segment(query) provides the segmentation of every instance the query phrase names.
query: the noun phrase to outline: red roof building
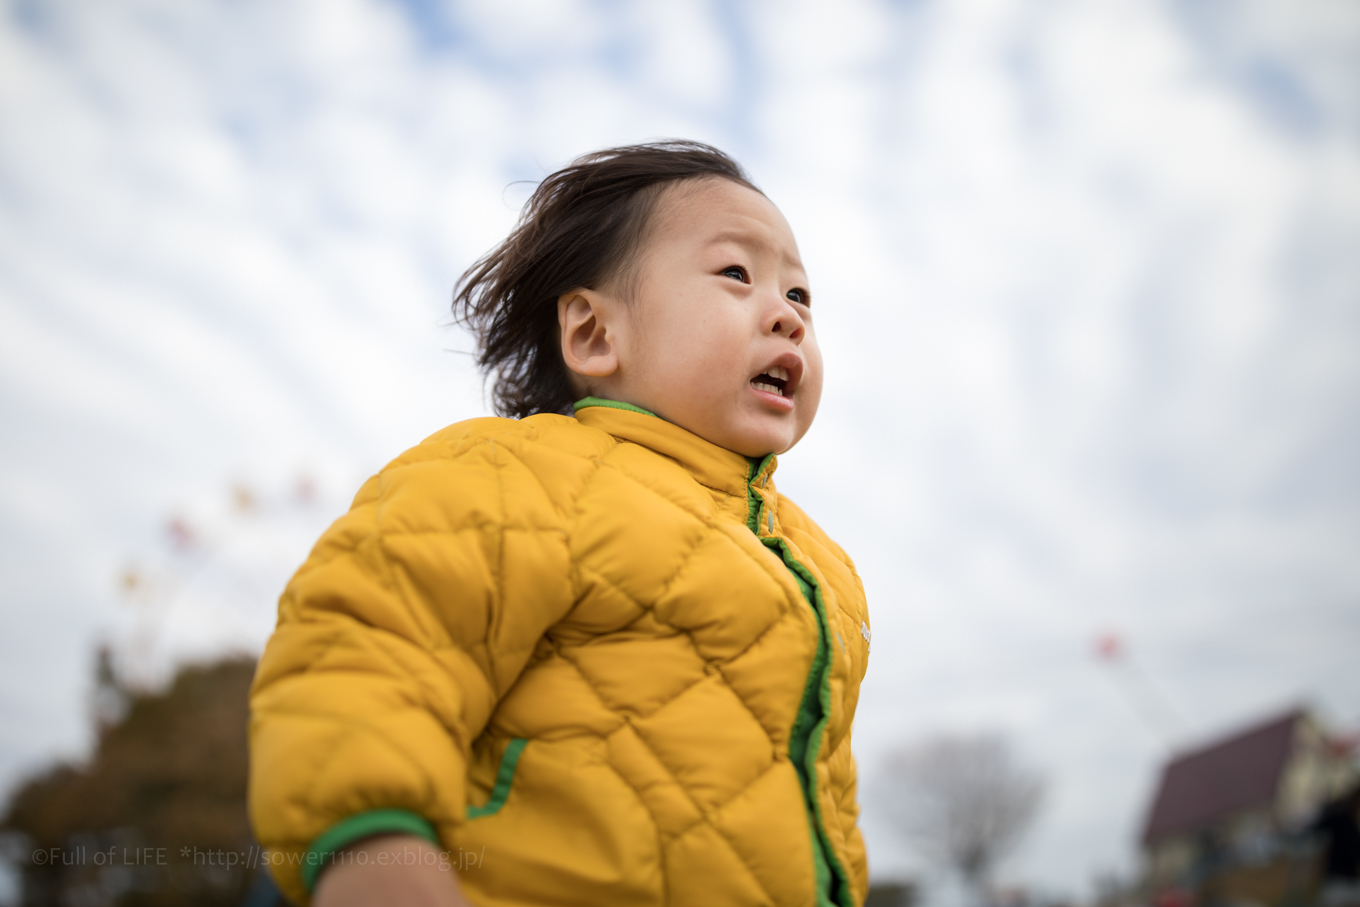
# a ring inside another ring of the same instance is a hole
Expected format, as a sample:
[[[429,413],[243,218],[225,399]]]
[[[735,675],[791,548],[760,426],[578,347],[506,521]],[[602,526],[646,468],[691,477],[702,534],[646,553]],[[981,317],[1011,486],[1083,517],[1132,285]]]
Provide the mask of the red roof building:
[[[1199,887],[1207,875],[1230,866],[1266,864],[1278,856],[1283,835],[1306,824],[1321,806],[1355,778],[1354,766],[1307,710],[1298,708],[1176,756],[1165,765],[1141,835],[1149,882],[1154,890]]]

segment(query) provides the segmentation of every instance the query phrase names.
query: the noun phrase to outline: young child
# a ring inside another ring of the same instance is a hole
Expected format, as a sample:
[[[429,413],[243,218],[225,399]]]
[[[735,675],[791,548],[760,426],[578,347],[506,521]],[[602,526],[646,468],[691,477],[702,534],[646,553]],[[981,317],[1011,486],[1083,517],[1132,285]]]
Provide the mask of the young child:
[[[548,177],[532,195],[513,234],[462,277],[454,308],[480,338],[480,365],[494,374],[495,417],[450,425],[392,462],[359,490],[350,512],[329,529],[287,587],[251,693],[251,819],[277,882],[292,901],[333,907],[347,904],[859,906],[868,887],[849,737],[870,638],[863,588],[848,556],[774,486],[775,458],[804,436],[818,409],[823,374],[807,280],[787,221],[729,157],[701,143],[669,142],[599,151]]]

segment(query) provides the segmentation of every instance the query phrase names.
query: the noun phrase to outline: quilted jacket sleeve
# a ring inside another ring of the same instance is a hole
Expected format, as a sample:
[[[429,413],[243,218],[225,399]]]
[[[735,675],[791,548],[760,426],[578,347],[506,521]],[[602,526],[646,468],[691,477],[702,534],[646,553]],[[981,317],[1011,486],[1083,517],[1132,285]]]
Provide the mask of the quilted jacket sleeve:
[[[422,817],[446,843],[462,818],[467,800],[464,787],[469,749],[503,694],[519,675],[544,631],[564,615],[572,603],[571,572],[562,520],[533,476],[502,446],[489,441],[453,446],[430,439],[365,484],[349,512],[324,535],[280,599],[278,626],[262,657],[252,690],[250,812],[258,839],[270,852],[270,867],[286,896],[306,904],[306,856],[318,837],[341,821],[379,809]]]

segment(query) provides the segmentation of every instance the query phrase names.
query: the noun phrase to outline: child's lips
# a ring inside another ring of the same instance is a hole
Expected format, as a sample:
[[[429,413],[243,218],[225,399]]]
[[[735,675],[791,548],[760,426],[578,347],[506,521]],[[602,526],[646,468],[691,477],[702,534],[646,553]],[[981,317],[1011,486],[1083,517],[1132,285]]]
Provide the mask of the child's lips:
[[[761,405],[768,410],[772,410],[781,414],[788,414],[794,412],[795,402],[793,398],[785,396],[777,391],[772,391],[760,386],[753,381],[751,386]]]
[[[770,395],[791,402],[801,378],[803,361],[795,354],[785,354],[779,357],[764,370],[750,380],[750,384],[757,392]]]
[[[756,390],[783,396],[789,380],[789,372],[785,369],[775,366],[751,379],[751,384]]]

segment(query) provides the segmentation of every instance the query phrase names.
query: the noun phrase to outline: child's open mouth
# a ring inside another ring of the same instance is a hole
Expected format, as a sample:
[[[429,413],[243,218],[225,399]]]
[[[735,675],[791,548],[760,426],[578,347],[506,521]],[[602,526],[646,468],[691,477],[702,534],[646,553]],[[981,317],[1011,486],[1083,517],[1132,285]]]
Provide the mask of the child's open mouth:
[[[787,369],[778,366],[774,366],[753,378],[750,383],[755,389],[784,396],[791,375]]]

